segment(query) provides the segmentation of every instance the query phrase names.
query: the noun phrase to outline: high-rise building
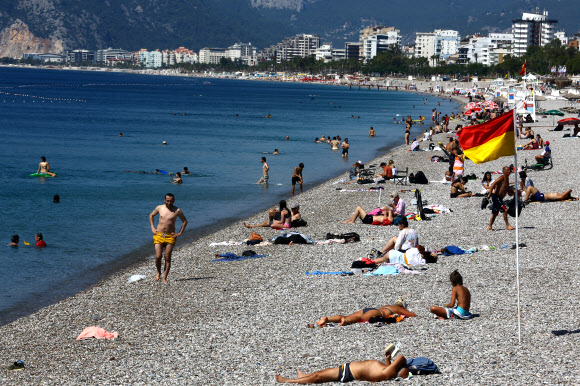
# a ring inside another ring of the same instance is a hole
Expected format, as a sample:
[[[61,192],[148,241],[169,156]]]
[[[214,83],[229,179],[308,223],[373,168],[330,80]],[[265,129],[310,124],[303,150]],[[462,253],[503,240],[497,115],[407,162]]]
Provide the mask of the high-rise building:
[[[522,18],[513,20],[512,29],[514,43],[513,52],[514,56],[522,56],[527,50],[528,46],[543,46],[551,41],[555,38],[555,27],[557,20],[548,19],[548,13],[546,10],[541,14],[537,8],[535,13],[523,13]]]
[[[431,65],[437,65],[439,61],[443,61],[450,56],[458,53],[460,42],[459,32],[454,30],[435,30],[434,32],[424,33],[419,32],[416,34],[415,47],[415,56],[429,59]]]
[[[249,66],[255,66],[257,61],[256,56],[256,47],[251,45],[251,43],[244,44],[242,43],[237,43],[227,48],[225,53],[227,58],[233,61],[239,60],[242,63]]]
[[[498,64],[499,62],[498,52],[504,53],[507,52],[511,52],[511,47],[513,43],[513,34],[490,33],[487,38],[476,34],[470,38],[468,43],[463,46],[467,48],[465,63],[479,63],[490,66]],[[501,51],[497,51],[498,47],[502,49]]]
[[[355,59],[359,60],[361,56],[361,44],[358,42],[346,42],[345,45],[345,59]]]
[[[295,36],[288,38],[277,44],[263,50],[258,53],[258,58],[260,61],[265,60],[271,60],[275,59],[279,64],[282,61],[290,60],[295,57],[307,57],[316,54],[317,49],[321,46],[321,39],[318,35],[304,34],[300,34]]]
[[[221,59],[226,57],[226,48],[213,48],[205,47],[200,50],[199,55],[199,63],[208,64],[219,64]]]
[[[134,57],[133,53],[122,49],[117,49],[109,48],[102,50],[98,50],[95,58],[96,62],[108,65],[115,65],[118,63],[129,63],[133,61]]]
[[[368,27],[360,31],[360,46],[363,50],[358,54],[366,61],[372,59],[378,52],[385,51],[388,46],[392,44],[401,45],[401,38],[400,31],[394,27],[376,26]]]

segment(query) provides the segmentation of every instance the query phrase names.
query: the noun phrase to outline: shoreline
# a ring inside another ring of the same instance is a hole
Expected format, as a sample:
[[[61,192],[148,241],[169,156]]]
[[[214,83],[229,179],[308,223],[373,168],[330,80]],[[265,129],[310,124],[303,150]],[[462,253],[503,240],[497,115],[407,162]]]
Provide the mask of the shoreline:
[[[522,283],[523,344],[518,345],[514,311],[515,297],[514,251],[506,249],[444,258],[421,274],[390,277],[305,276],[304,271],[333,271],[349,269],[350,263],[397,234],[396,228],[337,223],[349,216],[358,204],[369,210],[378,203],[374,192],[337,192],[335,183],[346,173],[311,188],[288,202],[299,202],[308,227],[297,229],[319,240],[327,233],[358,232],[362,242],[347,245],[243,246],[208,247],[209,242],[247,238],[250,232],[239,222],[204,237],[175,251],[169,286],[151,282],[155,268],[149,260],[116,273],[84,291],[0,328],[2,364],[24,359],[27,369],[21,372],[0,372],[1,381],[22,384],[85,382],[116,383],[272,384],[274,372],[290,377],[297,367],[309,372],[353,360],[379,359],[386,343],[401,341],[405,357],[425,356],[434,360],[443,374],[414,378],[419,384],[511,382],[519,385],[536,381],[540,377],[552,383],[572,383],[580,378],[574,358],[560,355],[574,350],[577,335],[553,335],[553,330],[573,332],[577,327],[577,306],[570,299],[578,298],[578,262],[572,253],[575,246],[561,242],[575,221],[565,214],[578,209],[578,202],[531,204],[524,209],[520,224],[520,241],[529,245],[520,251]],[[480,211],[478,199],[448,199],[448,185],[440,184],[446,165],[428,162],[431,152],[406,152],[403,144],[368,162],[373,164],[392,157],[398,168],[409,166],[409,172],[424,171],[431,184],[404,186],[387,184],[382,199],[386,203],[389,190],[422,188],[424,200],[450,207],[454,212],[435,216],[431,221],[410,222],[428,249],[454,244],[464,248],[486,244],[498,246],[513,241],[513,232],[501,231],[501,218],[497,219],[495,232],[484,231],[490,211]],[[403,294],[418,317],[381,328],[363,324],[339,328],[307,329],[305,324],[315,322],[320,316],[353,312],[364,307],[390,304]],[[577,196],[580,183],[563,177],[580,169],[574,139],[560,139],[561,132],[542,133],[557,151],[554,170],[529,174],[542,192],[561,191],[571,186]],[[458,268],[473,296],[472,311],[482,315],[471,321],[437,321],[429,316],[428,305],[442,305],[450,298],[449,273]],[[77,334],[88,325],[98,325],[121,336],[115,341],[74,341]],[[247,248],[270,255],[266,258],[224,263],[212,263],[213,253],[241,252]],[[466,164],[466,174],[498,169],[512,161],[506,158],[483,165]],[[130,285],[126,283],[131,274],[147,273],[147,280]],[[264,221],[267,211],[261,211],[245,220],[252,223]],[[278,233],[266,228],[256,228],[264,238]],[[402,193],[411,212],[412,192]],[[467,187],[476,192],[480,182],[470,182]],[[451,134],[438,134],[434,141],[442,141]],[[537,152],[522,152],[521,158],[529,158]]]

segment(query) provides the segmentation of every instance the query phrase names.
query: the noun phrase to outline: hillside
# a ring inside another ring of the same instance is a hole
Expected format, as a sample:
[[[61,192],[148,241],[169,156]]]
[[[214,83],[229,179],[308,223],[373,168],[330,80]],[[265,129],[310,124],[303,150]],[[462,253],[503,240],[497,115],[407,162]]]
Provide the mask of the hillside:
[[[478,32],[503,31],[510,28],[512,19],[521,16],[522,11],[531,11],[538,3],[532,0],[488,0],[484,5],[488,12],[482,12],[482,4],[469,6],[456,0],[446,0],[435,3],[427,0],[402,1],[366,0],[115,0],[96,1],[75,0],[0,0],[0,30],[8,37],[14,32],[6,29],[16,23],[18,31],[30,30],[28,38],[14,42],[8,39],[1,42],[15,47],[2,47],[2,52],[31,52],[35,49],[79,48],[96,49],[110,47],[121,47],[129,50],[174,48],[182,46],[197,50],[205,46],[225,47],[237,42],[250,42],[259,48],[278,42],[284,37],[301,32],[320,34],[327,41],[338,43],[358,40],[358,31],[367,25],[380,24],[399,27],[406,43],[414,39],[414,32],[445,28],[457,29],[463,34]],[[569,35],[577,31],[577,0],[545,0],[541,5],[549,10],[551,18],[559,20],[558,29],[564,28]],[[25,41],[43,41],[41,45],[28,45]]]

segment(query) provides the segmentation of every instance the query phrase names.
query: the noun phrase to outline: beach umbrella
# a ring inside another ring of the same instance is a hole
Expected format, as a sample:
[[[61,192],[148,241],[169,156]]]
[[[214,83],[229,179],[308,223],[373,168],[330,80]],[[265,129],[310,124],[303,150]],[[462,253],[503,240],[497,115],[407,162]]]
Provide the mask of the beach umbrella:
[[[559,111],[560,110],[550,110],[543,113],[546,115],[555,115],[562,116],[566,115],[564,113]]]
[[[463,107],[467,110],[471,110],[475,108],[477,108],[479,107],[479,103],[475,102],[472,102],[468,104]]]
[[[560,120],[557,122],[558,124],[567,125],[577,124],[580,123],[580,119],[571,117],[572,118],[567,118]]]
[[[481,111],[481,108],[475,107],[475,108],[468,110],[463,114],[466,115],[471,115],[473,112],[477,112]]]
[[[498,104],[494,102],[491,100],[486,100],[483,104],[484,108],[489,109],[497,109],[499,108]]]

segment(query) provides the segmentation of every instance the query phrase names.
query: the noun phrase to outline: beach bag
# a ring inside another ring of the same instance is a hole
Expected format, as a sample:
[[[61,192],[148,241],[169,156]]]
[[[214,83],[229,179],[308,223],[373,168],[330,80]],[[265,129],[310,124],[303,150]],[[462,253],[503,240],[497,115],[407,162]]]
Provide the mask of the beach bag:
[[[351,232],[349,233],[341,234],[339,238],[344,239],[346,243],[358,242],[360,241],[360,237],[357,233],[353,232]]]
[[[357,181],[358,184],[370,184],[374,183],[374,179],[364,178],[366,179],[360,179],[360,177]]]
[[[427,358],[423,357],[419,357],[415,358],[411,358],[407,360],[407,365],[410,372],[414,375],[416,375],[441,374],[436,364],[431,360]]]
[[[428,184],[428,180],[425,175],[422,171],[418,171],[415,175],[414,178],[414,182],[410,180],[410,182],[418,184]]]
[[[512,217],[515,217],[515,207],[516,203],[515,198],[512,198],[507,204],[508,209],[507,210],[508,215]],[[519,200],[518,205],[518,217],[519,217],[524,206],[524,202],[521,200]]]
[[[447,246],[441,251],[443,252],[445,256],[458,255],[464,254],[465,252],[464,250],[456,246]]]
[[[247,250],[242,253],[242,256],[247,256],[245,257],[252,256],[253,256],[257,254],[255,251],[249,250]]]
[[[298,227],[302,227],[307,226],[307,221],[303,220],[305,219],[300,219],[298,220],[293,220],[291,223],[291,227],[293,228]]]
[[[257,240],[259,241],[263,241],[263,239],[260,235],[253,232],[252,231],[250,238],[251,241]]]

